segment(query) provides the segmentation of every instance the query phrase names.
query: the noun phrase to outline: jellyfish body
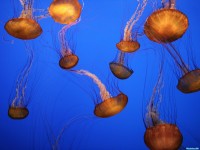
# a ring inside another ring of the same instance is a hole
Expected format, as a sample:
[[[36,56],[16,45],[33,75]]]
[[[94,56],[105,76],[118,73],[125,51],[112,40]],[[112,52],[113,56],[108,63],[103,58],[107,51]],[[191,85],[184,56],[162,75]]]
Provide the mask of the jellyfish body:
[[[116,96],[117,97],[112,97],[107,99],[101,103],[96,105],[95,107],[94,114],[99,117],[106,118],[104,117],[109,117],[114,115],[117,114],[123,110],[126,105],[128,101],[128,97],[125,94],[121,93]]]
[[[22,39],[23,40],[27,40],[34,39],[41,35],[42,31],[42,29],[39,24],[35,21],[33,16],[32,13],[33,13],[32,2],[26,3],[25,1],[22,5],[23,9],[21,14],[19,18],[14,18],[10,20],[7,22],[6,23],[4,27],[7,32],[7,33],[16,38]]]
[[[66,33],[68,29],[72,26],[76,24],[80,21],[80,19],[68,25],[66,25],[60,30],[59,35],[60,42],[61,46],[61,52],[59,52],[61,57],[60,56],[59,65],[62,69],[70,69],[74,67],[78,64],[79,59],[77,55],[75,55],[69,46],[67,40],[65,38]]]
[[[56,23],[57,22],[63,24],[69,24],[74,22],[80,17],[82,9],[82,7],[78,0],[54,0],[51,4],[49,8],[49,13]]]
[[[137,40],[137,33],[133,34],[135,35],[133,37],[132,31],[133,27],[137,22],[141,16],[144,10],[147,3],[147,0],[143,0],[141,4],[140,1],[138,1],[138,5],[134,13],[126,24],[124,31],[123,39],[119,42],[116,45],[119,51],[117,55],[117,60],[115,60],[109,63],[109,65],[110,69],[114,76],[120,79],[126,79],[130,77],[132,75],[133,71],[133,70],[128,67],[129,66],[124,63],[125,56],[126,54],[124,53],[131,53],[136,51],[140,48],[140,44]]]
[[[164,8],[158,10],[152,13],[147,19],[144,26],[144,32],[149,39],[155,42],[159,43],[163,43],[172,42],[182,37],[183,35],[186,31],[189,25],[188,17],[180,11],[175,9],[175,1],[173,0],[169,0],[170,2],[169,8],[166,8],[164,5]]]
[[[132,75],[133,71],[133,70],[120,63],[116,62],[110,62],[109,65],[110,69],[114,76],[120,79],[126,79],[130,77]]]
[[[59,62],[59,66],[64,69],[70,69],[76,66],[79,60],[78,56],[74,54],[70,54],[72,55],[66,55],[60,58]]]
[[[181,92],[186,93],[190,93],[195,92],[200,90],[200,69],[195,69],[197,70],[193,70],[187,73],[181,77],[178,81],[177,87]]]
[[[113,61],[109,63],[109,65],[110,69],[114,76],[120,79],[126,79],[130,77],[132,75],[133,71],[134,70],[130,69],[127,65],[126,66],[124,61],[125,53],[120,51],[116,60],[117,61]]]
[[[120,42],[116,44],[116,46],[120,51],[129,53],[134,52],[140,48],[140,46],[139,42],[135,41],[122,41],[124,40],[120,41]]]
[[[181,146],[183,139],[182,135],[180,131],[176,125],[172,124],[168,124],[164,123],[166,124],[161,124],[151,127],[147,128],[144,135],[144,141],[148,148],[152,150],[177,150]]]
[[[8,110],[8,116],[13,119],[23,119],[27,117],[29,113],[28,109],[25,107],[20,107],[10,106]]]
[[[97,85],[99,87],[101,99],[102,100],[98,105],[97,103],[94,110],[94,114],[99,117],[104,118],[110,117],[115,115],[119,113],[124,109],[127,104],[128,100],[128,98],[125,94],[121,93],[114,97],[113,98],[107,90],[104,84],[99,80],[97,76],[85,70],[72,70],[75,72],[82,75],[85,75],[91,78]]]
[[[11,102],[8,109],[8,116],[12,119],[23,119],[27,117],[29,113],[29,111],[27,107],[28,103],[28,101],[26,95],[26,89],[28,78],[29,73],[32,65],[33,59],[33,51],[31,47],[28,47],[27,42],[26,45],[26,49],[28,52],[28,62],[23,70],[20,74],[17,80],[17,83],[16,92],[15,96]]]

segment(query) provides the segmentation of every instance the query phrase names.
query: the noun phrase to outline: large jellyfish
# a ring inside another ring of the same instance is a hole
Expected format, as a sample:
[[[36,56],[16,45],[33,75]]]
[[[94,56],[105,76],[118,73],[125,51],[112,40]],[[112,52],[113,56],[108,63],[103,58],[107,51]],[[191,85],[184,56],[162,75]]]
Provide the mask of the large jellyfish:
[[[168,123],[169,121],[161,119],[161,114],[160,116],[161,108],[161,104],[163,108],[167,108],[167,106],[163,106],[163,98],[161,94],[161,91],[163,87],[162,74],[160,71],[161,74],[159,74],[159,78],[153,90],[153,93],[147,105],[147,111],[144,118],[144,121],[146,129],[144,136],[144,141],[147,147],[152,150],[177,150],[181,146],[183,139],[182,135],[179,129],[175,123]],[[170,117],[175,117],[172,115],[170,115]],[[169,106],[170,108],[175,106]],[[164,111],[166,112],[165,113],[170,113],[168,112]],[[170,97],[168,97],[169,101]],[[164,115],[166,118],[166,114]]]
[[[32,65],[33,59],[33,53],[32,48],[28,45],[26,45],[26,48],[28,52],[28,61],[26,65],[23,70],[18,77],[16,87],[16,94],[12,101],[11,102],[9,106],[8,112],[8,116],[13,119],[23,119],[27,117],[29,113],[28,109],[27,108],[28,102],[28,98],[25,91],[26,89],[28,78],[29,73]]]
[[[63,24],[69,24],[74,22],[80,17],[82,9],[82,7],[78,0],[53,0],[53,1],[50,6],[49,9],[49,13],[56,23],[57,22]]]
[[[134,52],[140,48],[140,45],[138,41],[137,40],[138,33],[136,31],[133,35],[132,32],[132,30],[134,26],[137,22],[141,16],[144,10],[147,3],[147,0],[143,0],[142,3],[138,0],[138,5],[134,13],[126,24],[124,31],[123,39],[118,43],[116,45],[119,51],[117,55],[117,58],[109,64],[111,72],[118,78],[121,79],[126,79],[130,77],[132,75],[133,71],[133,70],[128,67],[125,62],[125,53],[130,53]]]
[[[169,43],[167,44],[163,44],[164,46],[172,57],[176,65],[179,69],[181,74],[179,79],[178,82],[177,87],[181,92],[186,93],[190,93],[195,92],[200,90],[200,70],[197,66],[193,60],[193,59],[193,58],[189,58],[189,56],[188,55],[189,60],[191,61],[192,61],[192,65],[190,66],[185,63],[182,58],[179,52],[173,44]]]
[[[121,93],[114,97],[112,97],[110,93],[107,90],[104,84],[99,80],[97,76],[85,70],[71,70],[74,72],[83,75],[85,75],[91,78],[97,85],[100,91],[101,102],[95,106],[94,113],[96,116],[104,118],[116,115],[117,114],[123,110],[126,105],[128,101],[128,97],[125,94]]]
[[[37,38],[42,33],[42,29],[38,23],[36,21],[34,16],[33,15],[33,0],[20,0],[21,5],[23,8],[23,9],[20,16],[18,18],[14,18],[10,20],[7,22],[6,23],[4,27],[7,32],[7,33],[16,38],[18,38],[24,40],[28,40]]]
[[[59,66],[64,69],[69,69],[77,65],[77,64],[79,60],[78,56],[74,54],[72,50],[69,46],[67,40],[65,38],[66,31],[72,26],[77,24],[80,20],[81,19],[79,19],[74,22],[68,25],[66,25],[61,29],[59,33],[59,37],[61,45],[60,57],[61,57],[59,62]]]
[[[160,9],[155,11],[148,17],[144,26],[144,32],[149,39],[155,42],[159,43],[163,43],[172,42],[182,37],[184,33],[185,33],[187,29],[189,24],[187,16],[180,11],[176,9],[176,0],[168,0],[169,2],[164,1],[166,0],[162,0],[162,5],[164,6]]]

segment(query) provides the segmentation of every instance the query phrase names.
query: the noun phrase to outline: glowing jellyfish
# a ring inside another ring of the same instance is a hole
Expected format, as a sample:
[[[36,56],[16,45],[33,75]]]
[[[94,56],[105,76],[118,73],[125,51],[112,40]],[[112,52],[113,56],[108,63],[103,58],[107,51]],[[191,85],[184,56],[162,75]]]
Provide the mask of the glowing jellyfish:
[[[67,29],[68,29],[72,26],[78,23],[81,20],[78,20],[68,25],[66,25],[61,29],[59,33],[59,37],[61,45],[61,50],[60,55],[61,57],[59,62],[59,66],[64,69],[68,69],[72,68],[77,65],[77,64],[79,60],[78,56],[74,54],[72,50],[70,48],[68,44],[66,38],[65,40],[65,36]]]
[[[74,22],[80,17],[82,9],[82,7],[78,0],[54,0],[51,4],[49,8],[49,13],[56,23],[57,22],[63,24],[69,24]]]
[[[181,92],[186,93],[190,93],[195,92],[200,90],[200,70],[194,62],[191,62],[194,64],[190,65],[192,66],[186,65],[181,56],[179,52],[175,47],[175,46],[170,43],[168,44],[164,44],[164,46],[172,57],[176,65],[179,69],[181,74],[179,79],[178,82],[177,87]],[[193,61],[192,59],[191,61]]]
[[[120,42],[116,44],[116,47],[120,50],[117,55],[117,59],[116,59],[109,64],[111,72],[118,78],[121,79],[126,79],[130,77],[134,71],[131,69],[124,63],[125,53],[130,53],[134,52],[140,48],[140,45],[138,41],[137,40],[138,33],[137,32],[133,34],[132,31],[133,27],[137,22],[141,16],[144,10],[147,3],[147,0],[143,0],[141,5],[139,0],[138,1],[138,5],[134,13],[130,19],[126,24],[125,28],[124,29],[124,33],[123,38]]]
[[[164,42],[162,43],[172,42],[182,37],[184,33],[185,33],[187,29],[189,24],[187,16],[180,11],[175,8],[176,2],[176,0],[169,0],[168,4],[167,2],[166,4],[165,0],[162,0],[163,8],[160,9],[155,11],[148,17],[144,26],[144,32],[149,39],[155,42],[159,43]]]
[[[36,21],[33,15],[33,0],[20,0],[21,6],[22,4],[23,9],[19,18],[14,18],[10,20],[6,23],[4,27],[7,32],[7,33],[16,38],[18,38],[24,40],[28,40],[37,38],[42,32],[42,28],[40,26]]]
[[[82,75],[85,75],[91,78],[97,85],[99,87],[101,99],[101,102],[95,106],[94,113],[96,116],[104,118],[116,115],[117,114],[123,110],[126,105],[128,101],[128,97],[125,94],[121,93],[114,97],[111,96],[111,95],[106,89],[105,85],[99,80],[97,76],[85,70],[72,70],[75,72]]]
[[[27,49],[29,55],[28,62],[23,70],[19,76],[17,80],[16,90],[16,94],[14,98],[9,106],[8,112],[8,116],[13,119],[23,119],[27,117],[29,113],[28,108],[27,110],[28,101],[26,96],[26,92],[25,92],[28,79],[28,76],[32,65],[33,59],[33,52],[31,48],[29,47],[25,48]]]
[[[183,139],[182,135],[179,129],[176,125],[175,123],[167,123],[167,120],[165,121],[162,120],[159,112],[161,112],[161,104],[165,109],[166,107],[167,106],[163,106],[163,102],[161,93],[161,89],[163,86],[161,73],[157,82],[157,83],[154,88],[152,96],[148,104],[147,110],[144,121],[146,129],[144,136],[144,141],[147,147],[152,150],[177,150],[181,146]],[[170,115],[170,117],[175,117],[172,115]],[[169,101],[170,97],[168,97]],[[174,106],[170,106],[170,108],[172,107]],[[166,116],[166,115],[167,114],[163,115]]]

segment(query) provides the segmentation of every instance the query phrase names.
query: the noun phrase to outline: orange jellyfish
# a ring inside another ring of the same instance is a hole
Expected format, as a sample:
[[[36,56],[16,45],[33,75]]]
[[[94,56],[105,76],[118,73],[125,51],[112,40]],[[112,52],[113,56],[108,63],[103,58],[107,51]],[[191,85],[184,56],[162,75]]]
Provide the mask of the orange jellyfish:
[[[167,117],[166,113],[169,113],[170,110],[165,111],[165,115],[161,116],[160,112],[164,109],[168,107],[167,106],[163,106],[163,102],[161,92],[163,86],[161,73],[157,82],[153,90],[153,93],[147,106],[147,111],[144,120],[146,130],[144,134],[144,141],[147,147],[152,150],[176,150],[181,147],[182,141],[183,141],[183,137],[179,129],[175,123],[169,123],[167,122],[172,122],[172,118],[176,116],[170,114],[170,120],[164,120],[160,118],[163,117]],[[163,108],[162,110],[161,108],[161,104]],[[174,106],[170,106],[171,109]],[[168,97],[169,101],[170,97]]]
[[[180,71],[180,74],[182,75],[179,75],[180,77],[178,81],[177,88],[178,89],[182,92],[185,93],[190,93],[195,92],[200,90],[200,70],[195,63],[191,60],[189,61],[192,61],[192,65],[190,66],[185,63],[182,58],[179,52],[175,47],[173,44],[169,43],[167,44],[163,44],[164,46],[172,57],[176,65]],[[189,59],[191,59],[190,57]]]
[[[74,22],[80,17],[82,9],[82,7],[78,0],[53,0],[49,8],[49,12],[50,16],[55,20],[53,21],[63,24],[69,24]]]
[[[27,84],[28,78],[29,73],[32,65],[33,59],[33,52],[31,48],[29,47],[25,48],[27,49],[29,55],[28,62],[23,70],[19,76],[17,80],[16,90],[16,94],[14,98],[11,102],[9,106],[8,112],[8,116],[13,119],[23,119],[27,117],[29,113],[29,110],[27,108],[28,102],[26,92],[25,92]]]
[[[115,76],[120,79],[126,79],[130,77],[132,75],[133,71],[133,70],[128,67],[124,62],[125,57],[125,53],[130,53],[134,52],[140,48],[140,45],[138,41],[137,40],[138,33],[137,32],[133,34],[132,31],[133,27],[137,22],[141,16],[144,10],[147,3],[147,0],[143,0],[141,5],[140,1],[137,2],[139,2],[137,7],[134,13],[126,24],[124,31],[123,39],[118,43],[116,45],[119,51],[117,55],[117,59],[109,63],[110,69],[111,71],[114,75]]]
[[[34,39],[41,35],[42,31],[42,29],[38,23],[36,21],[33,15],[33,0],[20,0],[21,6],[22,4],[23,9],[20,16],[18,18],[14,18],[6,22],[5,26],[4,27],[7,32],[7,33],[16,38],[22,39],[23,40],[27,40]]]
[[[85,70],[71,70],[74,72],[83,75],[85,75],[91,78],[97,85],[100,91],[101,102],[97,104],[96,105],[94,110],[94,114],[99,117],[104,118],[113,116],[119,113],[123,110],[126,105],[128,101],[128,97],[125,94],[121,93],[114,97],[112,97],[110,93],[107,90],[104,84],[99,80],[97,76]]]
[[[72,26],[76,24],[81,20],[79,18],[78,20],[68,25],[66,25],[61,29],[59,33],[59,37],[61,45],[61,50],[60,55],[61,57],[59,62],[59,66],[63,69],[70,69],[77,65],[77,64],[79,60],[78,56],[74,54],[72,50],[70,48],[65,38],[65,36],[67,29],[68,29]]]
[[[172,42],[182,37],[183,35],[186,31],[189,25],[188,18],[187,16],[180,11],[176,9],[176,0],[169,0],[168,4],[167,2],[166,4],[165,0],[162,0],[163,8],[160,9],[155,11],[148,17],[144,26],[144,32],[149,39],[155,42],[159,43],[163,43]]]

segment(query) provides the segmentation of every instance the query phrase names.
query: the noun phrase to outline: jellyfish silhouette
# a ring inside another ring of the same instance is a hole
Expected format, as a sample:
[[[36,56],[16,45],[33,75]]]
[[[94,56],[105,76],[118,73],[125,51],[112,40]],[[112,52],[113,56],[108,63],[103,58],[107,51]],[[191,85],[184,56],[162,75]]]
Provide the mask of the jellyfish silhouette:
[[[68,25],[65,25],[59,32],[59,38],[61,46],[61,48],[60,53],[59,51],[60,57],[59,66],[63,69],[70,69],[75,66],[76,66],[79,60],[78,56],[74,54],[72,50],[69,46],[67,40],[65,39],[66,31],[72,26],[77,24],[80,20],[81,19],[79,19],[74,22]]]
[[[192,60],[192,62],[191,66],[187,65],[183,60],[180,53],[179,52],[176,48],[172,43],[167,43],[169,44],[163,44],[163,45],[167,50],[171,56],[179,70],[181,75],[179,75],[180,77],[178,81],[177,88],[178,89],[182,92],[185,93],[190,93],[195,92],[200,90],[200,70],[195,63],[193,59],[194,58],[189,58],[189,55],[188,58],[191,62]]]
[[[123,39],[118,43],[116,45],[119,51],[118,50],[117,58],[113,61],[109,63],[110,69],[113,74],[118,78],[121,79],[126,79],[130,77],[132,75],[133,71],[133,70],[129,68],[127,64],[125,62],[125,57],[126,53],[130,53],[134,52],[140,48],[140,45],[138,41],[137,40],[138,33],[137,32],[133,33],[132,32],[133,27],[137,22],[141,16],[144,10],[147,3],[147,0],[143,0],[141,4],[139,0],[138,1],[138,5],[134,13],[126,24],[124,31]]]
[[[29,100],[27,99],[29,99],[26,94],[26,88],[28,80],[28,76],[32,65],[33,59],[33,53],[32,48],[28,45],[26,43],[26,49],[28,53],[28,61],[23,70],[18,77],[16,87],[16,94],[14,98],[12,100],[9,106],[8,112],[8,116],[13,119],[23,119],[27,117],[29,113],[29,109],[28,111],[27,107]]]
[[[164,6],[160,9],[155,11],[148,17],[144,26],[144,32],[149,39],[155,42],[159,43],[164,42],[162,43],[172,42],[182,37],[184,33],[185,33],[187,29],[189,24],[187,16],[180,11],[176,9],[176,0],[169,0],[169,2],[165,2],[165,0],[162,0],[162,5]]]
[[[20,16],[17,18],[9,19],[11,20],[7,21],[4,27],[7,32],[7,33],[16,38],[22,39],[23,40],[27,40],[34,39],[41,35],[42,31],[42,29],[38,23],[36,21],[34,16],[33,15],[33,0],[20,0],[21,5],[23,8],[23,9]]]
[[[78,0],[53,0],[53,1],[50,5],[49,9],[49,13],[56,23],[57,22],[63,24],[69,24],[74,22],[80,17],[82,9],[82,7]]]
[[[121,93],[114,97],[112,97],[110,93],[107,90],[104,84],[100,81],[96,75],[89,72],[85,70],[70,70],[72,71],[79,74],[88,76],[89,77],[96,83],[100,91],[101,102],[97,104],[94,105],[96,105],[94,110],[94,114],[99,117],[104,118],[113,116],[117,114],[123,110],[126,105],[128,101],[128,97],[125,94]]]
[[[162,75],[162,71],[161,71],[157,82],[153,90],[153,93],[147,105],[147,110],[144,118],[144,122],[146,129],[144,136],[144,141],[146,145],[149,149],[156,150],[175,150],[179,148],[181,146],[183,138],[181,133],[179,129],[175,123],[168,123],[169,121],[161,119],[161,105],[165,108],[167,108],[167,106],[163,106],[163,98],[161,94],[161,93],[163,86]],[[169,113],[169,110],[166,110],[165,113]],[[176,115],[169,115],[171,116],[169,117],[173,117]],[[174,107],[174,105],[168,107],[170,107],[170,108]],[[170,97],[167,98],[170,99]],[[163,115],[166,116],[166,114]],[[171,119],[172,122],[172,118]]]

